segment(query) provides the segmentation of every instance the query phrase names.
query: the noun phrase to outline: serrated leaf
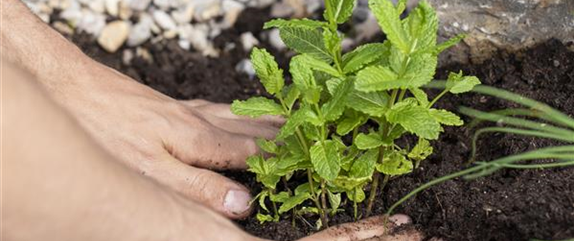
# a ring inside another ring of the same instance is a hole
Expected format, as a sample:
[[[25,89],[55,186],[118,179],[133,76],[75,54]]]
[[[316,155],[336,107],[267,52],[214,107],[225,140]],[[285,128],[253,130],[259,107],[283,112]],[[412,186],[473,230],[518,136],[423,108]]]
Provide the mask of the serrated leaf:
[[[398,79],[398,75],[387,67],[379,66],[370,66],[358,72],[357,77],[355,84],[355,88],[360,91],[366,92],[370,92],[387,90],[401,88],[409,88],[409,83]]]
[[[417,135],[418,136],[427,139],[433,140],[438,139],[439,134],[442,130],[440,125],[430,113],[427,108],[412,104],[411,102],[400,102],[392,107],[387,113],[386,116],[388,121],[393,124],[399,124],[406,130]]]
[[[257,146],[262,150],[268,153],[275,154],[279,153],[278,152],[278,148],[275,142],[273,141],[269,141],[264,139],[258,138],[256,141]]]
[[[315,79],[312,70],[308,67],[304,61],[304,55],[299,55],[292,58],[290,62],[290,74],[291,72],[293,82],[298,89],[302,92],[310,87],[315,85]]]
[[[480,84],[481,83],[479,79],[477,77],[473,76],[463,76],[462,70],[458,73],[449,73],[449,74],[446,85],[446,89],[448,89],[450,93],[457,94],[467,92],[472,90],[475,86]]]
[[[281,206],[280,207],[278,211],[281,214],[286,212],[301,204],[305,201],[311,198],[311,195],[308,193],[300,193],[302,194],[295,195],[285,200]]]
[[[336,145],[332,140],[328,140],[323,142],[318,142],[310,148],[310,158],[314,168],[317,174],[318,174],[323,178],[327,180],[334,180],[337,176],[340,170],[340,158],[337,149]]]
[[[380,59],[388,58],[390,47],[389,42],[384,43],[376,43],[366,44],[358,47],[352,51],[342,56],[343,68],[343,73],[347,74],[355,72],[370,64],[382,60]]]
[[[379,24],[386,35],[393,45],[397,46],[402,52],[407,53],[410,51],[410,45],[409,40],[405,31],[402,26],[400,18],[400,14],[397,10],[393,4],[391,0],[369,0],[369,6],[371,10],[377,19]]]
[[[291,85],[284,89],[286,93],[282,94],[285,96],[284,101],[285,104],[288,109],[290,110],[294,107],[293,106],[300,96],[301,94],[300,90],[294,85]]]
[[[409,153],[408,156],[411,159],[419,162],[423,160],[424,160],[433,153],[433,148],[430,144],[429,141],[421,138],[419,138],[418,142]]]
[[[354,162],[355,158],[361,152],[355,147],[357,146],[352,145],[349,149],[347,153],[341,160],[341,168],[346,171],[349,171],[351,167]]]
[[[313,29],[321,28],[326,25],[325,24],[324,22],[304,18],[302,19],[293,19],[289,20],[281,19],[274,19],[269,21],[265,23],[263,29],[267,29],[275,27],[277,28],[292,27],[306,28]]]
[[[438,55],[439,54],[445,50],[457,44],[463,39],[466,37],[466,34],[460,34],[456,36],[442,43],[441,43],[434,48],[433,53],[434,55]]]
[[[340,188],[344,190],[352,190],[359,186],[361,186],[366,183],[372,178],[370,177],[354,177],[344,176],[340,175],[342,176],[338,176],[335,180],[331,182],[331,184],[338,188]]]
[[[325,4],[326,8],[324,15],[324,18],[333,22],[339,24],[345,23],[349,18],[352,15],[356,0],[326,0]]]
[[[429,104],[429,102],[427,94],[422,90],[418,88],[411,88],[409,90],[417,100],[420,106],[428,106]]]
[[[329,190],[327,190],[329,201],[331,208],[331,215],[334,215],[339,207],[341,203],[341,195],[340,193],[336,194],[334,194]]]
[[[354,111],[348,111],[338,123],[337,126],[336,133],[340,135],[346,135],[357,127],[366,122],[366,118]]]
[[[270,195],[270,199],[272,202],[276,202],[280,203],[285,202],[288,198],[289,200],[290,196],[288,192],[284,191],[276,194],[272,194]]]
[[[358,158],[353,164],[350,170],[349,175],[355,178],[371,178],[375,168],[375,165],[379,157],[379,149],[371,149]]]
[[[379,117],[383,116],[388,109],[388,103],[390,96],[385,92],[370,92],[368,93],[356,90],[353,90],[349,96],[347,102],[347,106],[355,110],[372,116]]]
[[[325,84],[330,95],[332,96],[336,93],[335,92],[338,87],[344,80],[340,78],[331,78],[325,82]]]
[[[348,199],[357,203],[360,203],[364,201],[366,197],[362,187],[358,187],[353,190],[349,192],[348,190],[347,195]]]
[[[416,50],[414,51],[430,49],[435,47],[438,29],[438,19],[434,10],[427,1],[420,1],[418,5],[414,10],[410,12],[408,18],[405,20],[408,27],[408,34],[411,38],[411,44],[417,46],[411,46],[411,49]],[[414,38],[417,41],[412,41]]]
[[[286,156],[280,157],[276,169],[275,174],[280,176],[284,176],[294,171],[304,169],[308,167],[308,165],[304,165],[305,158],[301,155],[288,155]]]
[[[309,183],[305,183],[300,185],[294,190],[295,195],[300,195],[306,193],[311,193],[310,185]],[[315,185],[314,186],[315,192],[317,192],[319,188],[319,185],[317,184]]]
[[[422,53],[413,55],[406,69],[406,73],[401,77],[401,81],[407,82],[408,88],[418,88],[429,83],[433,79],[436,69],[438,61],[436,56],[428,53]]]
[[[283,110],[281,106],[274,101],[270,99],[263,97],[253,97],[245,101],[235,100],[232,104],[231,109],[234,114],[239,115],[244,115],[252,117],[258,117],[264,115],[279,115],[283,114]]]
[[[324,104],[321,108],[324,117],[326,121],[332,121],[338,119],[342,114],[346,107],[345,103],[347,99],[347,97],[351,91],[353,87],[353,83],[347,79],[342,82],[334,89],[334,93],[330,100]]]
[[[283,139],[295,133],[296,129],[304,123],[307,122],[319,123],[318,118],[314,112],[310,108],[306,107],[303,107],[296,111],[288,118],[286,122],[281,128],[276,138],[279,139]]]
[[[381,135],[375,132],[372,132],[368,134],[361,133],[357,135],[355,140],[354,141],[355,147],[356,145],[358,149],[363,150],[367,150],[379,147],[387,144],[389,143],[384,143]]]
[[[270,215],[266,214],[257,213],[256,215],[256,219],[258,220],[260,224],[264,224],[266,222],[272,222],[276,220]]]
[[[318,71],[323,72],[335,77],[342,77],[338,70],[336,69],[328,63],[313,56],[308,54],[301,54],[299,58],[300,58],[301,63],[308,68]]]
[[[264,210],[268,212],[269,212],[268,208],[266,207],[265,202],[266,198],[269,196],[269,192],[267,191],[263,191],[257,196],[259,196],[258,199],[259,206]]]
[[[430,113],[435,119],[437,121],[442,124],[452,126],[460,126],[464,124],[464,123],[460,118],[460,117],[453,113],[445,110],[440,109],[429,109]]]
[[[316,29],[312,29],[303,27],[284,27],[280,29],[280,36],[284,43],[290,48],[301,54],[308,54],[319,60],[329,63],[333,61],[331,56],[325,46],[323,39],[323,35],[320,30]]]
[[[266,174],[267,172],[267,168],[265,164],[264,160],[261,156],[255,155],[257,156],[251,156],[247,158],[246,163],[248,167],[248,171],[258,174]]]
[[[255,70],[263,85],[268,93],[273,94],[280,93],[284,86],[283,72],[278,66],[273,56],[263,49],[254,48],[251,54],[251,61]]]
[[[383,162],[375,167],[378,169],[376,170],[382,173],[393,176],[405,174],[411,172],[413,168],[412,162],[407,159],[404,155],[396,151],[393,151],[383,157]]]
[[[341,42],[342,40],[340,35],[337,31],[333,31],[329,28],[325,27],[323,29],[323,37],[325,45],[325,47],[332,55],[340,52],[341,50]]]

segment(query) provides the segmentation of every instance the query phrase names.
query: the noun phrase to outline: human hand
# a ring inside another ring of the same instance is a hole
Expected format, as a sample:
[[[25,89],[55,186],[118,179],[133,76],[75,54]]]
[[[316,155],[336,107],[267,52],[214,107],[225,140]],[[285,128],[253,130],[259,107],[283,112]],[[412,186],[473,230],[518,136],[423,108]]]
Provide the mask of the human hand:
[[[177,101],[151,89],[107,67],[93,62],[87,73],[76,73],[79,79],[67,85],[54,84],[51,88],[55,98],[69,110],[96,141],[121,160],[138,172],[172,188],[187,197],[206,205],[230,218],[238,218],[246,216],[249,212],[249,203],[251,196],[245,187],[208,169],[242,169],[246,167],[245,160],[248,156],[258,153],[258,149],[254,141],[258,137],[273,138],[281,122],[280,118],[268,117],[256,119],[235,116],[230,112],[229,105],[198,100],[190,101]]]

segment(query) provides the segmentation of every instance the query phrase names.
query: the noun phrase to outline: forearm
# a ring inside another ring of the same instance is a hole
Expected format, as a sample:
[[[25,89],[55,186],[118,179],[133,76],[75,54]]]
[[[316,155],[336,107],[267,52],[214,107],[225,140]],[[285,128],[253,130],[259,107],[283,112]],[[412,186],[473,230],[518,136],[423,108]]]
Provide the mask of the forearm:
[[[2,221],[2,239],[13,240],[183,240],[181,235],[188,234],[187,240],[215,240],[213,235],[220,236],[221,230],[236,234],[240,233],[223,218],[193,203],[188,201],[131,171],[116,162],[93,142],[81,129],[72,118],[67,117],[64,111],[60,109],[28,78],[3,63],[2,82],[2,184]]]

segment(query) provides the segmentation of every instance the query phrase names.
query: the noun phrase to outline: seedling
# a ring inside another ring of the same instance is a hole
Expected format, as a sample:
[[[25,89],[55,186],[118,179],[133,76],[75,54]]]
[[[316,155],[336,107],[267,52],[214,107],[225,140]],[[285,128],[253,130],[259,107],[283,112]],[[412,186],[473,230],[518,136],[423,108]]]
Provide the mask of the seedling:
[[[521,169],[538,169],[574,166],[574,119],[563,113],[543,103],[503,90],[487,86],[479,85],[472,90],[478,93],[492,96],[517,103],[527,108],[504,109],[488,113],[465,107],[461,107],[460,112],[477,119],[469,126],[474,126],[483,121],[490,121],[502,126],[483,128],[477,131],[472,140],[472,155],[470,159],[476,165],[462,171],[438,178],[422,185],[398,201],[388,210],[389,215],[397,207],[414,195],[434,185],[462,176],[466,179],[473,179],[489,175],[504,168]],[[564,145],[539,148],[530,151],[509,156],[486,162],[474,162],[476,155],[476,141],[482,134],[493,132],[515,134],[530,137],[544,138],[562,142]],[[436,81],[431,83],[429,87],[445,88],[444,82]],[[520,163],[525,161],[549,159],[553,161],[546,163]]]
[[[434,152],[429,141],[437,139],[443,130],[442,125],[460,126],[464,122],[456,115],[448,111],[434,108],[434,104],[446,93],[458,94],[469,91],[480,82],[476,77],[465,76],[461,73],[451,75],[448,88],[431,101],[421,87],[432,81],[437,65],[437,54],[460,41],[463,35],[437,45],[438,21],[434,10],[426,1],[422,1],[403,21],[400,17],[406,7],[406,0],[401,0],[396,6],[389,0],[370,0],[369,5],[388,39],[382,43],[371,43],[360,46],[348,53],[342,54],[341,42],[344,36],[337,31],[338,25],[346,22],[352,14],[355,0],[325,0],[324,21],[305,19],[286,20],[278,19],[266,23],[264,28],[278,28],[282,39],[288,47],[298,53],[290,62],[291,84],[286,84],[283,72],[270,54],[265,50],[255,48],[250,56],[257,74],[266,90],[274,99],[256,97],[243,101],[235,101],[231,107],[235,114],[256,117],[264,115],[281,115],[287,120],[274,141],[259,140],[258,145],[267,155],[252,156],[247,161],[250,171],[257,175],[257,180],[264,185],[264,190],[255,197],[262,210],[256,215],[260,222],[277,221],[284,214],[291,211],[293,217],[302,218],[314,213],[320,217],[316,223],[317,228],[328,224],[328,217],[338,212],[342,202],[352,201],[357,219],[359,215],[358,204],[367,199],[364,188],[371,183],[367,206],[363,213],[370,215],[379,187],[384,186],[389,179],[410,172]],[[413,148],[396,145],[394,141],[406,134],[415,135],[419,140]],[[284,185],[292,178],[306,177],[306,182],[293,190]]]

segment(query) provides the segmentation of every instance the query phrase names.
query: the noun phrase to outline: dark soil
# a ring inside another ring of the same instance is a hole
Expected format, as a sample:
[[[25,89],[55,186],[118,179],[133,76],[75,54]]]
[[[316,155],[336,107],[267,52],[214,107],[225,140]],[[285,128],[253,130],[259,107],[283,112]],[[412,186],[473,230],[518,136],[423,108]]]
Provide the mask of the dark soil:
[[[495,240],[562,239],[574,237],[574,168],[559,168],[550,170],[503,170],[491,176],[472,181],[456,180],[448,181],[423,192],[400,207],[397,211],[412,216],[416,226],[430,237],[442,237],[446,240]],[[212,101],[228,103],[235,99],[242,99],[262,94],[262,87],[257,81],[235,71],[235,65],[249,54],[238,47],[223,53],[220,58],[205,58],[197,54],[180,49],[174,40],[143,45],[153,56],[152,63],[137,57],[127,65],[122,63],[121,52],[110,54],[100,49],[92,38],[83,34],[75,34],[73,39],[87,54],[153,88],[177,99],[189,99],[200,98]],[[451,66],[438,71],[437,78],[446,78],[448,71],[462,70],[467,74],[476,75],[486,84],[509,90],[544,102],[570,115],[574,115],[574,52],[569,52],[563,44],[556,41],[551,41],[520,53],[502,53],[481,65]],[[414,172],[390,181],[376,204],[375,213],[380,215],[391,204],[424,182],[463,169],[470,153],[470,140],[473,130],[454,128],[447,128],[440,140],[433,143],[436,152]],[[542,146],[559,144],[548,141],[500,134],[494,134],[480,138],[478,159],[484,161]],[[237,222],[248,231],[262,237],[280,240],[292,240],[313,232],[312,228],[298,219],[296,228],[292,227],[290,220],[261,225],[253,218]],[[229,43],[239,45],[239,34],[250,31],[259,36],[263,22],[267,20],[268,10],[251,10],[243,14],[236,27],[223,33],[215,42],[221,49]],[[513,105],[490,97],[468,94],[467,95],[446,97],[441,102],[442,107],[453,110],[462,105],[485,110],[492,110],[513,107]],[[232,177],[244,183],[256,192],[258,187],[250,173],[227,173]],[[331,220],[332,224],[353,221],[349,204],[348,209]],[[286,66],[287,54],[274,52],[282,66]]]

